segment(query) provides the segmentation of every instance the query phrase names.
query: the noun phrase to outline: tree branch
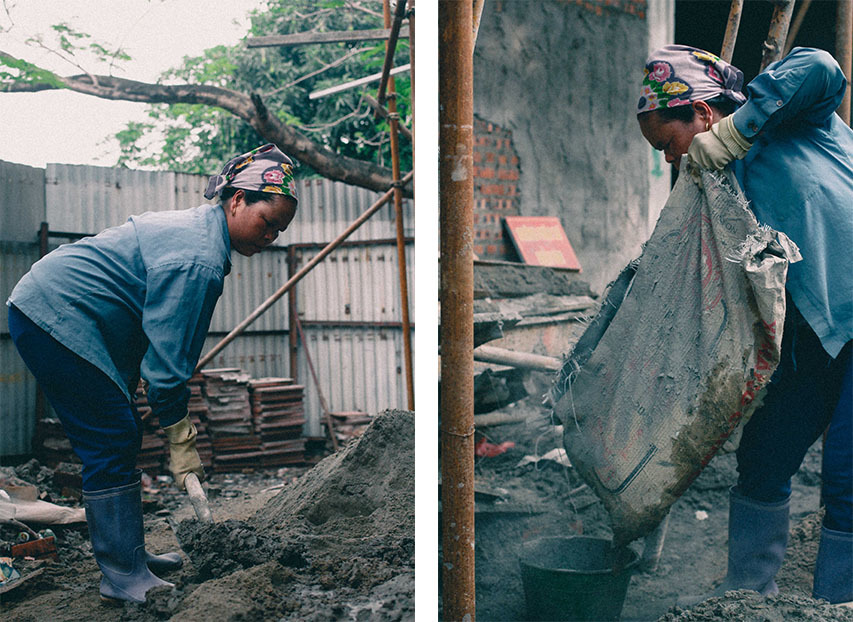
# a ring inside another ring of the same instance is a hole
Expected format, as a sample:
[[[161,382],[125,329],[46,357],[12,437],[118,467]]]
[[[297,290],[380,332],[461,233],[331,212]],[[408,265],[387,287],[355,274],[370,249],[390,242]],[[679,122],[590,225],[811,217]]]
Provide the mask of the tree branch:
[[[308,165],[324,177],[379,192],[387,191],[394,184],[391,170],[373,163],[340,155],[308,138],[280,121],[266,109],[259,95],[254,94],[250,96],[231,90],[215,86],[189,84],[167,85],[146,83],[110,76],[77,75],[57,78],[69,90],[105,99],[146,103],[187,104],[200,104],[218,107],[242,119],[251,125],[262,138],[277,145],[282,150]],[[0,92],[38,92],[58,89],[56,85],[41,82],[29,83],[7,83],[0,84]],[[403,190],[406,196],[414,196],[410,185]],[[11,57],[0,50],[0,56]]]

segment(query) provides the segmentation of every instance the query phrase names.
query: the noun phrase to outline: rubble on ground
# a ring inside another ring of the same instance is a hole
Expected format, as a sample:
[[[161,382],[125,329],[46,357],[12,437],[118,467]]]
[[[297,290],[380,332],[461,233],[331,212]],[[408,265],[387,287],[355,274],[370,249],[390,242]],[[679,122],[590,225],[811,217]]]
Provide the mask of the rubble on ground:
[[[278,619],[321,620],[406,620],[414,616],[414,414],[407,411],[387,411],[376,416],[360,436],[311,469],[290,467],[242,473],[213,473],[206,485],[215,523],[205,524],[195,520],[185,494],[175,490],[166,476],[145,479],[143,486],[147,548],[158,554],[181,545],[185,558],[184,568],[163,577],[175,585],[151,590],[145,605],[125,604],[118,608],[103,606],[97,597],[100,575],[91,552],[85,525],[55,526],[58,560],[14,560],[28,579],[2,596],[5,621],[152,620],[257,620]],[[33,461],[13,469],[4,467],[0,474],[40,481],[49,496],[60,496],[49,469]],[[13,535],[4,529],[1,538]]]

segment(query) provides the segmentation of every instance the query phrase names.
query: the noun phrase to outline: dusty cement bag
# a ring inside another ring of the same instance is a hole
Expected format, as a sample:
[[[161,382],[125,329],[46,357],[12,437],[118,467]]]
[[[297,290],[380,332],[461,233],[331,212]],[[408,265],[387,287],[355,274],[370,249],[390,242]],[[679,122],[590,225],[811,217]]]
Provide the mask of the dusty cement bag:
[[[785,283],[788,263],[801,259],[797,248],[785,235],[758,224],[732,175],[701,171],[698,180],[681,174],[640,257],[609,286],[605,302],[567,358],[550,392],[555,414],[564,425],[564,444],[569,457],[587,483],[593,487],[610,513],[616,544],[623,544],[651,532],[732,432],[778,365],[785,311]]]

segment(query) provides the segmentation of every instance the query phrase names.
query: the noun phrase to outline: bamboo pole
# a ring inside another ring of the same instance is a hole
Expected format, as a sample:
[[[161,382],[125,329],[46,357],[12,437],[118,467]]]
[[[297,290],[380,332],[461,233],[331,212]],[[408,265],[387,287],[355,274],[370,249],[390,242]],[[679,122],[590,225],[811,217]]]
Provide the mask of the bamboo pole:
[[[473,621],[475,617],[474,542],[473,303],[473,7],[471,1],[440,0],[438,5],[439,23],[439,146],[441,316],[440,329],[442,348],[440,409],[441,413],[442,533],[442,599],[444,619]]]
[[[846,93],[838,109],[838,114],[847,124],[851,126],[851,89],[851,70],[853,69],[851,61],[851,49],[853,49],[853,0],[838,0],[837,7],[836,36],[836,57],[848,82]]]
[[[765,69],[769,64],[781,59],[790,24],[794,6],[794,0],[775,0],[775,4],[768,34],[766,41],[765,41],[759,73]]]
[[[793,47],[793,43],[801,27],[803,21],[808,10],[812,0],[801,0],[796,13],[793,18],[788,34],[787,34],[785,47],[783,52],[783,56],[787,55]]]
[[[741,19],[743,6],[743,0],[732,0],[731,6],[722,47],[720,54],[720,58],[725,61],[730,63],[732,58]]]
[[[518,368],[542,371],[560,371],[563,362],[558,358],[510,350],[493,346],[482,345],[473,350],[474,360]]]
[[[409,410],[414,411],[414,386],[408,291],[407,268],[405,253],[405,237],[402,201],[402,189],[398,182],[400,177],[399,136],[399,117],[397,113],[394,78],[389,77],[387,83],[389,96],[388,101],[392,166],[392,173],[395,181],[394,198],[397,250],[399,273],[401,313],[402,319],[402,330],[407,396],[407,406]],[[399,24],[405,11],[405,0],[398,0],[395,22],[399,31]],[[383,4],[385,24],[387,28],[391,19],[390,10],[390,0],[385,0]],[[393,58],[393,42],[389,40],[385,45]],[[392,35],[395,30],[392,25]],[[386,62],[389,60],[386,54]]]
[[[355,220],[336,238],[326,246],[280,288],[260,305],[198,361],[195,372],[200,370],[205,366],[223,349],[229,344],[310,271],[374,214],[381,207],[392,198],[394,189],[389,190]],[[401,180],[400,185],[405,185],[413,176],[415,172],[411,171]]]
[[[386,98],[386,88],[389,84],[390,79],[390,70],[393,62],[393,58],[396,48],[396,44],[402,22],[406,9],[406,0],[398,0],[393,19],[393,24],[391,21],[389,0],[385,0],[383,4],[383,12],[384,22],[386,29],[390,29],[390,33],[386,43],[386,53],[377,98],[380,104],[384,105]]]

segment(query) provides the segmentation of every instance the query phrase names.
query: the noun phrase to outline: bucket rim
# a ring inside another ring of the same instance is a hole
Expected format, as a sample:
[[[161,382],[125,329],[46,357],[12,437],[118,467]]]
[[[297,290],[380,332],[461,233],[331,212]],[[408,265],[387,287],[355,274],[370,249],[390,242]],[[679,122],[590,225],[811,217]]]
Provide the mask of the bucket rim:
[[[555,568],[539,564],[534,560],[527,561],[524,556],[519,556],[519,563],[524,567],[553,573],[557,573],[567,575],[599,575],[604,574],[611,575],[615,573],[614,568],[605,568],[594,570],[585,570],[565,568]],[[612,539],[593,536],[577,535],[575,536],[547,536],[530,540],[522,544],[522,548],[525,548],[533,543],[537,543],[550,540],[593,540],[601,542],[608,542],[612,544]],[[640,563],[640,556],[636,551],[627,546],[625,548],[629,553],[630,561],[620,568],[619,573],[625,572],[633,569]]]

